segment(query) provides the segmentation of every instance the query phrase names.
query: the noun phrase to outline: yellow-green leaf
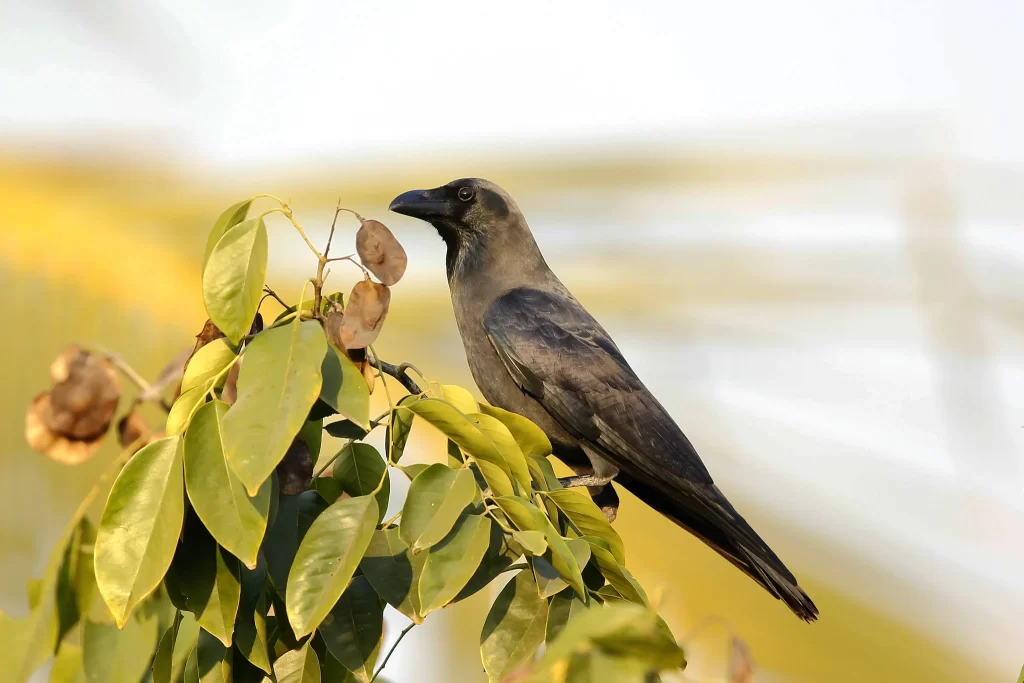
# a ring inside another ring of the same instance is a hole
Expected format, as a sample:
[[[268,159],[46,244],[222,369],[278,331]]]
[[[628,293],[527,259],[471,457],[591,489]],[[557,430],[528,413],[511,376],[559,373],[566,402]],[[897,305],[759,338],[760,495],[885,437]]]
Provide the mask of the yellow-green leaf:
[[[165,427],[165,432],[169,437],[182,433],[188,425],[188,420],[197,406],[205,400],[207,392],[205,387],[200,386],[183,393],[175,400],[168,415]]]
[[[181,393],[200,387],[210,388],[209,383],[233,361],[236,355],[234,351],[229,345],[226,339],[218,338],[199,348],[189,361],[181,383]],[[222,384],[226,377],[226,372],[218,382],[218,386]]]
[[[453,600],[471,579],[488,549],[491,524],[490,519],[482,515],[467,515],[460,516],[452,531],[442,540],[431,547],[424,564],[419,584],[421,611],[424,616],[435,610],[443,607]]]
[[[612,526],[603,512],[597,506],[589,495],[578,489],[562,489],[548,492],[547,495],[578,529],[583,536],[593,536],[603,539],[607,544],[616,561],[620,564],[625,564],[624,545],[621,538]]]
[[[265,281],[268,257],[267,231],[262,216],[244,221],[227,231],[214,247],[203,269],[203,297],[207,312],[211,320],[233,344],[237,344],[249,331],[258,307]]]
[[[568,581],[559,574],[552,564],[553,558],[553,553],[539,557],[534,557],[531,561],[540,596],[546,598],[557,594],[570,585]],[[579,567],[584,568],[590,559],[591,552],[588,543],[580,538],[565,541]]]
[[[349,419],[365,431],[370,430],[369,417],[369,388],[359,369],[347,356],[329,343],[322,362],[321,370],[323,378],[320,399],[341,415]]]
[[[182,438],[168,437],[145,446],[126,464],[115,481],[108,497],[99,525],[95,547],[95,574],[100,593],[119,626],[124,626],[131,612],[160,582],[169,567],[176,548],[184,517],[184,499],[182,465]]]
[[[132,618],[125,623],[123,629],[109,623],[98,623],[86,619],[83,631],[83,662],[86,679],[90,683],[138,683],[147,670],[156,645],[158,624],[155,618],[144,620]]]
[[[447,402],[434,398],[424,398],[409,404],[408,409],[434,426],[456,443],[464,451],[480,463],[487,463],[500,470],[508,482],[499,482],[499,488],[511,491],[512,472],[508,464],[489,437],[484,434],[466,415]],[[488,472],[484,472],[484,468],[481,464],[481,471],[487,476]],[[488,484],[495,485],[489,478]]]
[[[310,639],[299,649],[286,652],[280,656],[274,664],[274,671],[277,683],[321,683],[321,677],[319,661],[315,652],[311,647],[312,639]]]
[[[549,608],[545,639],[549,644],[557,637],[569,622],[593,606],[597,602],[592,600],[590,605],[584,602],[574,593],[570,591],[563,591],[553,596],[549,603]]]
[[[411,546],[412,552],[416,553],[437,543],[449,533],[463,511],[474,499],[477,489],[472,472],[467,468],[455,470],[438,463],[430,465],[412,481],[403,509],[400,530],[403,540]]]
[[[468,415],[479,411],[479,407],[477,402],[469,391],[457,385],[441,385],[441,392],[443,399],[463,413]]]
[[[467,415],[471,421],[479,428],[481,432],[491,440],[504,460],[515,479],[525,492],[530,492],[531,478],[526,459],[518,444],[509,430],[502,422],[491,416],[481,413]]]
[[[248,494],[254,497],[281,460],[295,437],[306,423],[309,411],[319,394],[321,386],[321,364],[326,348],[326,340],[321,326],[316,321],[296,322],[267,330],[257,336],[247,348],[238,381],[238,399],[224,417],[222,437],[228,462],[246,488]]]
[[[301,542],[289,574],[286,592],[287,616],[297,637],[301,638],[315,629],[320,624],[343,593],[369,544],[378,520],[378,507],[373,495],[341,500],[332,505],[315,520]]]
[[[237,557],[248,567],[255,567],[259,549],[266,530],[271,496],[271,482],[269,478],[261,485],[255,496],[250,497],[241,481],[230,467],[224,452],[223,420],[229,406],[219,400],[199,407],[185,436],[184,459],[186,489],[195,511],[218,543]]]
[[[541,428],[525,417],[487,404],[480,404],[478,411],[499,420],[508,428],[523,453],[527,457],[544,457],[552,453],[552,448],[549,438]]]
[[[547,548],[547,543],[544,535],[542,531],[537,530],[517,531],[513,531],[513,539],[519,543],[529,554],[536,556],[543,555]]]
[[[648,599],[644,590],[628,571],[618,563],[605,540],[597,537],[588,536],[583,538],[591,547],[591,553],[602,573],[613,588],[628,601],[642,605],[648,605]]]
[[[176,574],[187,606],[203,629],[216,637],[226,646],[232,645],[234,625],[240,599],[240,570],[238,560],[219,547],[210,534],[198,524],[189,523],[183,541],[183,546],[175,560]]]
[[[254,570],[242,570],[241,583],[241,596],[235,624],[234,645],[237,651],[252,664],[268,674],[272,672],[271,663],[269,655],[266,619],[268,601],[264,591],[264,584],[267,574],[264,562],[260,563]]]
[[[184,679],[185,683],[232,683],[232,650],[226,648],[222,642],[213,635],[204,630],[200,630],[196,645],[189,657],[185,670]]]
[[[204,270],[216,245],[226,232],[235,226],[244,221],[252,200],[248,199],[237,203],[229,207],[219,216],[209,234],[204,254],[203,263]]]
[[[561,577],[565,579],[581,597],[587,595],[582,577],[581,570],[571,549],[541,510],[524,499],[512,496],[495,498],[499,507],[520,531],[536,530],[543,533],[552,552],[551,564]]]

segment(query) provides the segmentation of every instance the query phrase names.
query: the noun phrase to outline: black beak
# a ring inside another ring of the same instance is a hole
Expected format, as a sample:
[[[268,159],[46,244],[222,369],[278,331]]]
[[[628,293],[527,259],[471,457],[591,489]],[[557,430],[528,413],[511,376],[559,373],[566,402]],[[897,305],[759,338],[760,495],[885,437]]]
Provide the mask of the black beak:
[[[448,212],[448,204],[443,195],[443,187],[431,190],[412,190],[399,195],[391,203],[388,209],[397,213],[428,221],[445,216]]]

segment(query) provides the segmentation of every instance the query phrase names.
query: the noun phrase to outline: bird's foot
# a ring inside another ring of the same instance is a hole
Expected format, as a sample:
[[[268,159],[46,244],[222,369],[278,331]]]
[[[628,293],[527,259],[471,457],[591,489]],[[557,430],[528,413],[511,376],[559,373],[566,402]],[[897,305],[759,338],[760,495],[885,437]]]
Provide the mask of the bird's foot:
[[[591,474],[586,475],[581,475],[559,478],[559,482],[563,488],[586,487],[601,487],[609,483],[613,478],[613,476],[603,477]]]
[[[610,483],[600,487],[591,487],[589,491],[594,502],[602,511],[610,523],[616,520],[619,503],[619,499],[616,492]]]

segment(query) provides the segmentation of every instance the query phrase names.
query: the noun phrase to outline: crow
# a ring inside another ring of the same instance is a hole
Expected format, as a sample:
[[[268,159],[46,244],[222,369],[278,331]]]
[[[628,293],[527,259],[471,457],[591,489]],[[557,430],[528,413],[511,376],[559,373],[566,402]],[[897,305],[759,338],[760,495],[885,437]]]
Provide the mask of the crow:
[[[690,441],[632,370],[613,340],[548,267],[525,219],[513,199],[493,182],[468,177],[431,190],[412,190],[395,197],[389,210],[430,222],[447,246],[446,269],[456,319],[474,381],[489,403],[532,419],[550,436],[554,454],[578,474],[563,481],[567,487],[586,486],[611,519],[619,502],[610,482],[614,480],[669,519],[695,535],[807,621],[816,620],[818,610],[793,575],[718,489]]]

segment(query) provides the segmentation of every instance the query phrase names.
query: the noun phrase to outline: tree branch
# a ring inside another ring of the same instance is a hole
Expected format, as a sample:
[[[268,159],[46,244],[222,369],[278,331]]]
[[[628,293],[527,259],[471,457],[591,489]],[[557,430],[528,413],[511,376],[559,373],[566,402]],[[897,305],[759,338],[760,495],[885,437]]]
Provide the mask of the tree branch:
[[[423,391],[415,381],[408,374],[409,369],[416,369],[407,362],[397,366],[386,362],[378,358],[373,358],[373,365],[382,372],[398,380],[407,391],[411,394],[419,394]]]
[[[406,634],[417,624],[412,623],[402,631],[395,643],[391,647],[382,663],[370,680],[371,683],[376,680],[388,662],[397,647]]]

